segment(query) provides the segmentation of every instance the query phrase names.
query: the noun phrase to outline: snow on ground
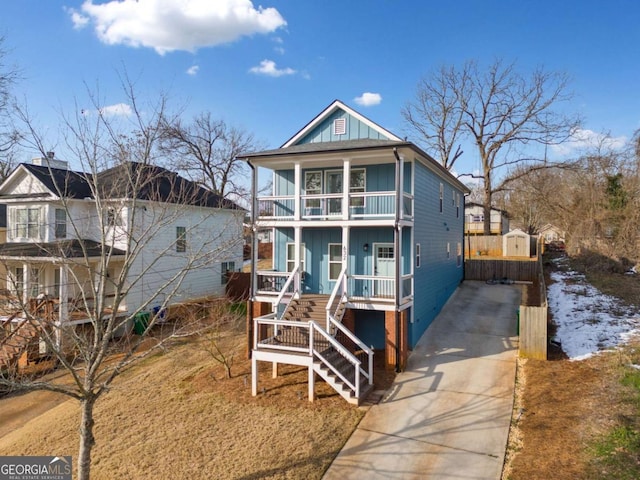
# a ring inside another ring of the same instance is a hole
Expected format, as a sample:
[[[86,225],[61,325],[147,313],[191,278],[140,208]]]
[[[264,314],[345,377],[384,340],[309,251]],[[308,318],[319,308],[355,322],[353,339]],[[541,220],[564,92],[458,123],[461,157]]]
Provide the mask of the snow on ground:
[[[613,348],[627,341],[629,337],[640,333],[640,315],[637,308],[624,307],[618,299],[604,294],[586,282],[585,276],[576,272],[567,270],[553,272],[551,276],[553,283],[548,288],[548,301],[557,329],[556,338],[569,358],[573,360],[579,360],[587,358],[602,350]],[[566,267],[566,263],[560,258],[557,265]]]

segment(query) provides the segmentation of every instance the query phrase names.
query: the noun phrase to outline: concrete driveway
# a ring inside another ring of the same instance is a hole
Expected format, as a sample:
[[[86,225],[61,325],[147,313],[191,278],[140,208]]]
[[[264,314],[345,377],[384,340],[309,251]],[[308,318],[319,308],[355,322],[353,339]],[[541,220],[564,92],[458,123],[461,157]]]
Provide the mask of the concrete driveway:
[[[324,476],[323,480],[366,479],[500,479],[508,436],[513,404],[517,353],[516,312],[520,302],[520,287],[504,285],[488,285],[482,282],[465,281],[454,294],[420,340],[410,357],[406,371],[398,375],[392,387],[379,404],[371,407]]]

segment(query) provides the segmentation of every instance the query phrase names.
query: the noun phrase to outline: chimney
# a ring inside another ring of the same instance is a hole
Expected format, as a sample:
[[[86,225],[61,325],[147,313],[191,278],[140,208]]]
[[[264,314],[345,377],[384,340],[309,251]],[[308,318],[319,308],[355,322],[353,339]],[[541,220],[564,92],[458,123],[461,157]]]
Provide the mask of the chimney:
[[[49,167],[53,169],[61,169],[68,170],[68,162],[61,160],[55,159],[55,154],[52,150],[46,153],[46,157],[37,157],[32,159],[32,164],[42,166]]]

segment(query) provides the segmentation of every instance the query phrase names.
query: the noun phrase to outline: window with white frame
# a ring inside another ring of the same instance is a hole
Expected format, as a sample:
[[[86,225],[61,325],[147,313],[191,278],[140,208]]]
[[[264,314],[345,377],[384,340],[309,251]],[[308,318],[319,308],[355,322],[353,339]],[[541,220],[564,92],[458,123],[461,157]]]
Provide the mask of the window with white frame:
[[[330,281],[336,281],[338,278],[342,269],[342,244],[336,243],[330,243],[328,246],[328,259],[329,277],[328,277]]]
[[[59,298],[60,294],[61,273],[61,269],[59,268],[55,268],[54,271],[54,277],[53,294],[55,298]]]
[[[455,206],[456,199],[456,195],[455,190],[452,189],[452,206]]]
[[[416,265],[415,263],[416,268],[420,268],[421,264],[421,245],[420,243],[416,243],[415,248],[415,259]]]
[[[22,238],[37,239],[41,236],[39,235],[40,221],[40,207],[29,207],[27,208],[19,208],[15,210],[15,237]]]
[[[322,194],[322,171],[310,171],[305,173],[305,195],[318,195]],[[321,200],[319,199],[305,199],[305,208],[320,208],[320,204]]]
[[[446,258],[449,259],[451,258],[451,255],[450,242],[447,242],[446,251]]]
[[[443,183],[440,183],[439,190],[439,212],[442,213],[443,213],[443,207],[444,191],[444,187]]]
[[[457,265],[459,268],[462,264],[462,246],[461,242],[457,242]]]
[[[457,194],[456,195],[456,218],[459,218],[460,216],[460,199],[461,197],[459,193]]]
[[[182,253],[186,251],[187,244],[186,233],[186,227],[182,226],[176,226],[176,252]]]
[[[229,261],[227,262],[222,262],[221,265],[221,283],[222,285],[226,285],[228,283],[229,273],[235,271],[235,262],[233,261]]]
[[[121,211],[113,207],[108,207],[106,213],[106,225],[111,227],[118,226],[122,226],[123,222],[122,221]]]
[[[55,208],[55,239],[63,239],[67,237],[67,213],[65,209]]]
[[[352,194],[365,193],[366,189],[366,169],[352,169],[350,173],[350,193]],[[364,207],[365,203],[365,199],[363,196],[359,196],[355,197],[351,196],[350,201],[350,207]]]
[[[286,244],[286,271],[289,272],[293,271],[295,267],[295,243],[291,242]],[[300,246],[300,263],[301,267],[300,271],[302,272],[306,271],[305,268],[305,252],[306,250],[304,242]]]

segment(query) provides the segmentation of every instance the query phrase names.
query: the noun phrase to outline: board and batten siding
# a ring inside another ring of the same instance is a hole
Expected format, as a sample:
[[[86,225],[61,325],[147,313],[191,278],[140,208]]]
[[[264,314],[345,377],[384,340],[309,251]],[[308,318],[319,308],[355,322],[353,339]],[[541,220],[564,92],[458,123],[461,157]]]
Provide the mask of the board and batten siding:
[[[343,140],[368,139],[382,139],[386,141],[387,137],[349,114],[341,110],[338,110],[330,115],[321,123],[295,143],[299,144],[340,141]],[[334,119],[344,118],[346,121],[346,131],[344,135],[335,135],[333,129]]]
[[[409,345],[413,347],[463,279],[463,258],[459,266],[457,259],[457,243],[462,245],[464,224],[463,205],[464,199],[463,192],[457,189],[443,178],[435,174],[421,163],[415,162],[414,206],[415,223],[414,228],[414,243],[421,244],[421,266],[416,269],[414,257],[414,301],[413,322],[409,326]],[[459,213],[452,199],[452,191],[461,196]],[[443,210],[440,214],[440,183],[444,185]],[[447,245],[449,245],[450,255],[447,259]]]

